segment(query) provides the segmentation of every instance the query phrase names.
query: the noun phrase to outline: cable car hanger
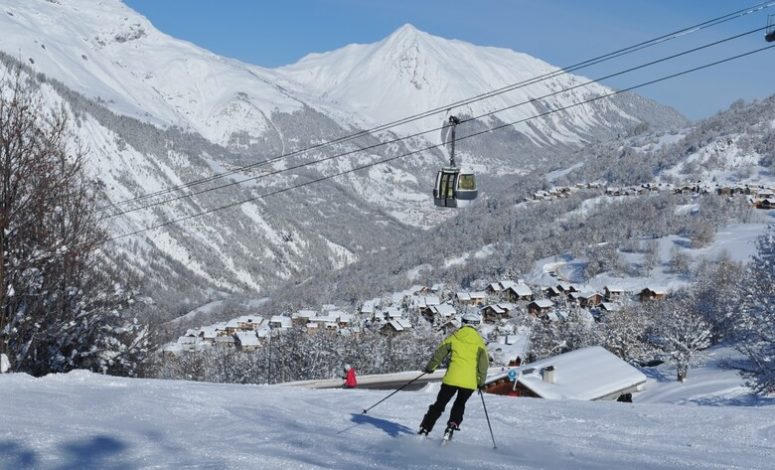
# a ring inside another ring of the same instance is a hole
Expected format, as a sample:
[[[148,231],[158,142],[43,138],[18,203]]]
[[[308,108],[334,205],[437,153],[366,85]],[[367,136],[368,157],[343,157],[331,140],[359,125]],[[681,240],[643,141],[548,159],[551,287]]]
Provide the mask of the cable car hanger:
[[[455,159],[456,126],[460,123],[460,119],[455,116],[450,116],[448,120],[450,131],[443,134],[442,138],[450,135],[450,158],[448,167],[442,167],[437,174],[435,186],[433,190],[434,204],[439,207],[450,207],[454,208],[468,206],[477,198],[478,194],[474,172],[463,170],[457,166]]]

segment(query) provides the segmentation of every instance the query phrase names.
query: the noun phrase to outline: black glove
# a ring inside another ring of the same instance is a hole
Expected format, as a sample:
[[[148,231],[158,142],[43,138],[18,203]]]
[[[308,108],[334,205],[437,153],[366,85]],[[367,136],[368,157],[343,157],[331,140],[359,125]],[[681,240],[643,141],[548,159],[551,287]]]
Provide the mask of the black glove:
[[[478,390],[481,392],[486,390],[486,385],[484,384],[480,384],[482,385],[478,385]]]
[[[434,372],[434,369],[430,367],[426,366],[424,369],[424,371],[426,374],[430,374]]]

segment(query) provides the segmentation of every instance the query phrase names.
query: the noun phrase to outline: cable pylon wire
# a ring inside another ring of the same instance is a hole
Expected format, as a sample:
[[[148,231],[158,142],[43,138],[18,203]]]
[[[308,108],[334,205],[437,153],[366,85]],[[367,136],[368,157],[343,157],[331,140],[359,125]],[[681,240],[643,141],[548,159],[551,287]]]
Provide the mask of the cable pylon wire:
[[[302,163],[241,180],[235,181],[158,201],[118,212],[103,217],[99,220],[109,219],[134,212],[147,209],[218,190],[239,185],[271,176],[358,153],[410,139],[441,130],[443,126],[419,132],[403,137],[385,141],[308,162]],[[617,72],[584,82],[534,98],[469,118],[459,121],[463,123],[490,116],[531,103],[538,102],[557,95],[595,84],[601,81],[616,77],[684,56],[765,30],[766,26],[752,30],[709,43]]]
[[[434,144],[426,147],[399,155],[390,157],[302,183],[263,194],[251,198],[204,211],[110,238],[106,241],[113,241],[149,231],[158,229],[219,211],[287,192],[372,167],[439,147],[444,144]],[[481,135],[506,128],[527,121],[587,104],[668,80],[715,66],[775,48],[775,44],[732,56],[645,82],[586,100],[542,113],[531,117],[503,124],[457,138],[457,141],[465,140]]]
[[[767,1],[724,15],[630,46],[535,77],[488,92],[455,102],[369,129],[275,157],[231,170],[137,197],[115,202],[105,206],[98,207],[96,211],[103,212],[120,205],[139,201],[181,190],[228,176],[294,156],[392,128],[434,115],[452,108],[467,105],[533,84],[632,53],[656,45],[760,11],[775,5],[775,1]]]

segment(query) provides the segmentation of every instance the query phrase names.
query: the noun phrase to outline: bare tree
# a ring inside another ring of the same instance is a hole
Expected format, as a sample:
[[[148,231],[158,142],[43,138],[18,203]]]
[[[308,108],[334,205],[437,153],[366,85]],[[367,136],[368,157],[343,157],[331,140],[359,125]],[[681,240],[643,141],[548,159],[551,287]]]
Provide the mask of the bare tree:
[[[115,277],[99,250],[107,236],[95,220],[95,184],[87,178],[84,169],[84,153],[69,134],[65,109],[51,112],[43,106],[35,91],[36,83],[18,68],[9,75],[0,78],[0,351],[9,355],[14,369],[36,374],[86,367],[105,372],[131,373],[138,357],[147,345],[147,328],[136,322],[125,323],[121,315],[132,304],[131,293],[113,281]]]

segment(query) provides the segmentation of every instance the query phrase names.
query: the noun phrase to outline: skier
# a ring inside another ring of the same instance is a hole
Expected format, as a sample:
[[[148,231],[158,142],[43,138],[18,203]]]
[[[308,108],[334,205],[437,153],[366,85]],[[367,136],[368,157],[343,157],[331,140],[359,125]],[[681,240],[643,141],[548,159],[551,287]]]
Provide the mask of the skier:
[[[344,379],[343,388],[355,388],[357,385],[356,374],[355,369],[348,364],[347,363],[344,367],[345,374],[343,378]]]
[[[458,430],[463,418],[465,404],[468,399],[477,388],[481,391],[484,387],[489,362],[484,340],[476,329],[481,322],[479,315],[472,313],[465,313],[462,318],[463,326],[446,338],[437,348],[433,356],[424,369],[425,373],[432,373],[442,362],[446,357],[451,355],[449,366],[443,378],[441,387],[435,401],[424,416],[418,434],[423,435],[428,435],[453,395],[457,394],[450,415],[444,435],[445,440],[451,439],[453,432]]]

